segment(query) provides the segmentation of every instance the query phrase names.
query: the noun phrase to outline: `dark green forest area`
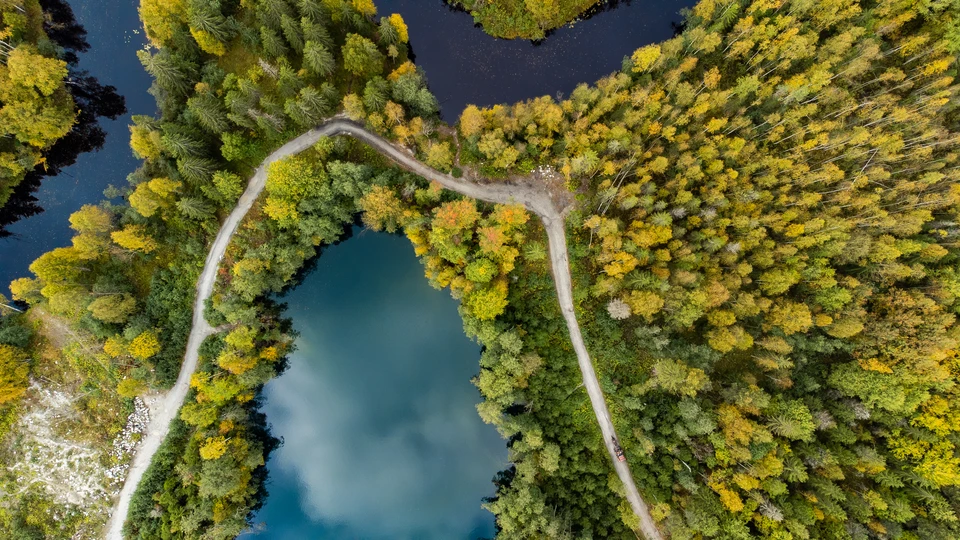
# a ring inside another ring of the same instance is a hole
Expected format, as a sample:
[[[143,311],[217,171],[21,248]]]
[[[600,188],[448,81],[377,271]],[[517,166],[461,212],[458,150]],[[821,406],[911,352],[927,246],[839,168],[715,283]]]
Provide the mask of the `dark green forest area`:
[[[958,538],[960,411],[958,404],[960,279],[957,244],[960,203],[960,115],[955,79],[960,41],[960,3],[955,0],[880,1],[704,0],[688,13],[683,34],[625,57],[622,70],[561,100],[545,97],[518,104],[466,109],[452,133],[409,54],[407,27],[399,15],[381,16],[370,0],[143,0],[140,12],[153,47],[140,56],[153,78],[159,116],[135,118],[130,147],[145,163],[128,178],[127,204],[87,206],[72,216],[73,245],[46,253],[11,288],[15,298],[64,317],[97,338],[123,378],[117,390],[128,397],[173,384],[190,328],[195,285],[210,242],[263,157],[338,111],[407,147],[431,167],[460,176],[467,167],[496,182],[549,169],[577,199],[567,224],[578,316],[638,487],[669,538]],[[125,531],[129,538],[232,538],[243,530],[264,500],[265,460],[276,445],[259,410],[261,385],[281,373],[295,337],[270,295],[294,284],[300,269],[359,219],[374,229],[406,233],[432,282],[460,299],[465,332],[484,345],[475,382],[484,397],[478,413],[505,436],[513,466],[496,477],[497,495],[487,502],[503,538],[635,538],[636,522],[609,463],[555,296],[543,228],[520,207],[490,205],[463,198],[397,168],[357,141],[336,136],[269,166],[266,190],[241,225],[224,258],[207,317],[220,332],[205,342],[189,399],[137,492]],[[17,522],[0,520],[0,534],[16,535]]]

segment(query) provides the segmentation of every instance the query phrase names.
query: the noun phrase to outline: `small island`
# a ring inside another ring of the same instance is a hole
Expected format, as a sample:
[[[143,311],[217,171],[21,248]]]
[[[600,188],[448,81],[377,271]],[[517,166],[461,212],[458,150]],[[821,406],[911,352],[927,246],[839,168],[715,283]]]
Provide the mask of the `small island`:
[[[572,22],[591,10],[597,10],[610,4],[616,4],[620,0],[448,0],[451,4],[469,11],[477,23],[490,35],[498,38],[513,39],[543,40],[551,30]]]

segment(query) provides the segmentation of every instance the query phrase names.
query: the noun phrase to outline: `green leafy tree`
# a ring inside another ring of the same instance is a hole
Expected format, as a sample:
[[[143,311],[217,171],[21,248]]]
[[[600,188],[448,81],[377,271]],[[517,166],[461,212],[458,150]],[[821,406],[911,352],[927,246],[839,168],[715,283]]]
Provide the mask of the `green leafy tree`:
[[[347,34],[345,45],[342,48],[343,65],[346,70],[356,76],[361,77],[372,76],[382,71],[384,59],[382,54],[371,40],[358,34]]]
[[[88,311],[97,319],[104,322],[121,324],[127,321],[136,308],[136,299],[132,296],[128,294],[115,294],[102,297],[96,299],[87,306]]]

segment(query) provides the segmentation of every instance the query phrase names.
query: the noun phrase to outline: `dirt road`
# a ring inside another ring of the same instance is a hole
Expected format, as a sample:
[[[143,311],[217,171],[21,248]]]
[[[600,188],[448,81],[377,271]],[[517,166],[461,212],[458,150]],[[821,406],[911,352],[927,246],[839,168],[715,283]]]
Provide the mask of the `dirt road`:
[[[508,183],[478,184],[439,172],[418,161],[412,153],[369,131],[360,125],[341,117],[336,117],[291,141],[268,156],[256,171],[236,206],[223,224],[211,247],[198,283],[191,331],[183,364],[176,383],[165,398],[159,412],[152,418],[143,442],[136,454],[107,529],[107,539],[122,540],[122,526],[127,514],[131,497],[187,395],[190,377],[196,368],[200,344],[214,331],[203,317],[204,304],[212,292],[220,262],[237,227],[264,188],[269,165],[275,161],[303,151],[325,136],[348,135],[364,142],[400,166],[425,178],[439,183],[448,189],[482,201],[505,204],[521,204],[541,218],[548,234],[552,268],[559,302],[578,360],[583,379],[607,449],[614,467],[625,488],[626,497],[641,523],[641,530],[648,540],[660,540],[662,536],[641,497],[626,462],[620,462],[615,455],[613,441],[616,434],[608,409],[575,315],[563,213],[565,209],[558,209],[548,194],[531,186]]]
[[[222,225],[210,249],[197,285],[197,293],[193,309],[193,321],[182,366],[175,384],[160,401],[134,458],[107,527],[106,538],[110,540],[122,540],[122,525],[126,518],[132,496],[169,429],[171,422],[178,413],[188,392],[190,379],[197,366],[200,345],[215,332],[203,316],[205,303],[212,293],[220,262],[235,231],[264,188],[269,165],[284,157],[297,154],[311,146],[322,137],[335,134],[338,129],[335,122],[306,133],[286,144],[266,158],[256,171],[234,209]]]

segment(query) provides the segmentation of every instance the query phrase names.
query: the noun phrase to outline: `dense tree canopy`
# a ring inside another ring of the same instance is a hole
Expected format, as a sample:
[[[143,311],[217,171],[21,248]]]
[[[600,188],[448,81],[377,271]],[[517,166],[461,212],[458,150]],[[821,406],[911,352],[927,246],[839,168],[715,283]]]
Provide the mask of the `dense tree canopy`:
[[[487,170],[528,169],[533,162],[553,164],[572,188],[591,194],[571,219],[581,304],[588,336],[638,482],[671,537],[858,538],[862,537],[943,538],[956,536],[958,453],[950,403],[955,403],[957,324],[955,221],[960,208],[956,74],[960,7],[950,2],[933,4],[706,0],[694,7],[681,37],[637,50],[624,64],[623,72],[576,90],[562,103],[545,98],[508,107],[465,110],[459,128],[475,157]],[[524,502],[520,491],[505,491],[502,509]]]
[[[960,7],[954,2],[758,0],[704,0],[689,13],[685,31],[673,40],[639,49],[624,60],[622,71],[557,101],[548,96],[510,106],[465,109],[456,140],[437,120],[438,105],[408,55],[408,30],[399,15],[373,19],[377,9],[366,0],[273,0],[143,2],[140,11],[155,49],[139,53],[153,79],[160,116],[135,118],[130,145],[145,164],[129,177],[128,205],[86,206],[71,217],[74,245],[53,250],[30,266],[34,276],[13,283],[15,297],[67,316],[103,341],[103,350],[118,367],[125,396],[173,383],[189,328],[195,279],[220,218],[234,205],[252,171],[270,151],[339,109],[440,170],[502,179],[525,175],[578,195],[567,228],[578,316],[635,478],[656,519],[671,538],[950,538],[958,535],[957,369],[958,329],[957,215],[960,209],[956,59],[960,46]],[[294,335],[268,296],[290,286],[320,246],[341,240],[358,213],[373,230],[403,231],[424,263],[426,278],[460,298],[465,331],[484,345],[475,382],[485,399],[477,411],[507,438],[512,466],[496,477],[497,494],[487,502],[504,538],[633,538],[636,522],[609,464],[555,297],[543,232],[522,207],[489,205],[462,198],[388,165],[358,142],[336,137],[268,166],[266,191],[241,225],[222,262],[207,316],[219,332],[204,344],[189,398],[134,499],[126,532],[139,538],[236,537],[262,498],[266,459],[275,445],[258,410],[260,386],[281,372]],[[565,2],[525,2],[523,7],[545,20]],[[42,97],[46,78],[36,73],[30,90]],[[12,359],[24,346],[9,343]]]

